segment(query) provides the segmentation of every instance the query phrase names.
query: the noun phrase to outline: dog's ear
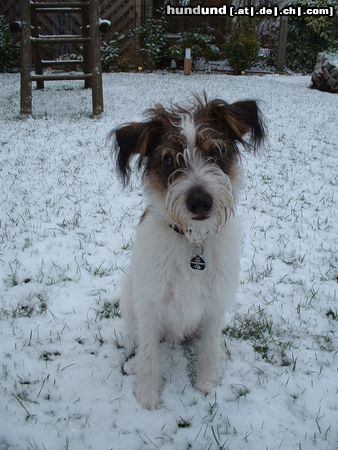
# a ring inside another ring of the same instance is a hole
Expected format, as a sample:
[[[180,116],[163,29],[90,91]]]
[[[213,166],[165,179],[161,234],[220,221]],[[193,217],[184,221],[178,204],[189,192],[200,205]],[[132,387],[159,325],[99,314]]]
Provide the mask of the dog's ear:
[[[261,111],[258,107],[256,101],[250,100],[239,101],[231,104],[219,99],[215,99],[208,104],[208,116],[227,132],[231,138],[238,141],[246,147],[255,151],[265,138],[265,133]],[[248,141],[243,138],[250,132],[250,137]]]
[[[112,133],[115,137],[116,165],[118,172],[124,185],[125,185],[129,182],[131,169],[130,166],[130,160],[132,156],[137,154],[139,155],[138,166],[140,168],[147,157],[149,157],[158,144],[160,136],[161,128],[158,122],[152,120],[145,122],[135,122],[124,125],[112,131]]]

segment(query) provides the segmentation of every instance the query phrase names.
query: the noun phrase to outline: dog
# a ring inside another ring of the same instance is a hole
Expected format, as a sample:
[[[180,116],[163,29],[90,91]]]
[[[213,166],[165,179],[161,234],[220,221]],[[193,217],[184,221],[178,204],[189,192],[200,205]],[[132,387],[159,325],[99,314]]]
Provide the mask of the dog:
[[[243,148],[254,152],[263,141],[265,134],[262,116],[255,100],[245,100],[230,104],[220,99],[208,100],[205,94],[201,97],[195,96],[187,106],[174,105],[166,108],[159,104],[148,110],[144,121],[124,124],[114,130],[117,171],[125,187],[130,181],[132,156],[137,156],[136,169],[142,172],[146,203],[144,212],[137,228],[130,269],[123,280],[120,304],[128,338],[126,346],[130,355],[136,349],[134,361],[136,380],[135,394],[142,407],[150,410],[159,407],[161,383],[160,366],[160,341],[182,342],[189,338],[195,338],[197,354],[195,387],[206,396],[220,381],[221,333],[225,310],[234,300],[239,278],[240,226],[235,210],[240,187],[241,169],[240,158]]]

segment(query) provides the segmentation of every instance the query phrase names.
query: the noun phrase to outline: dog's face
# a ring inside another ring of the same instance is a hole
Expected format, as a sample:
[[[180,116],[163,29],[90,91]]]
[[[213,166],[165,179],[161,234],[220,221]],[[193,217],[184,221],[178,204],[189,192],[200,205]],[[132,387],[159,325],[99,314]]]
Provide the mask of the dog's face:
[[[115,130],[116,138],[117,168],[125,185],[130,180],[130,158],[135,154],[139,155],[138,167],[143,169],[145,183],[150,203],[149,207],[155,209],[169,224],[178,226],[190,241],[201,244],[209,236],[215,235],[224,224],[228,216],[234,213],[236,190],[239,180],[239,154],[238,143],[255,150],[264,137],[264,131],[259,110],[255,101],[243,101],[230,104],[218,99],[212,101],[196,98],[193,104],[186,108],[178,106],[168,109],[160,105],[148,111],[146,121],[127,124]],[[250,132],[250,139],[247,143],[243,137]]]

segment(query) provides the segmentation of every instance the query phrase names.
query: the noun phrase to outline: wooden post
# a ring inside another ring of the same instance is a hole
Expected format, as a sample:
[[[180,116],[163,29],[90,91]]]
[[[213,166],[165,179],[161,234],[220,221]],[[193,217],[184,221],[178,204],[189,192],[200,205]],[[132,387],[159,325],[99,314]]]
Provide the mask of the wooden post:
[[[98,0],[90,0],[89,24],[90,46],[90,66],[92,75],[91,82],[92,93],[93,111],[93,116],[103,113],[103,101],[102,82],[101,59],[99,24],[99,4]]]
[[[190,48],[186,48],[185,51],[184,68],[184,75],[188,76],[191,75],[192,65],[191,53],[191,49]]]
[[[21,19],[22,25],[21,32],[20,73],[20,114],[23,116],[30,116],[32,113],[32,95],[31,72],[31,19],[30,0],[21,0]]]
[[[32,49],[33,51],[33,57],[35,69],[35,73],[38,75],[43,75],[43,67],[41,61],[41,56],[40,45],[36,44],[34,49]],[[36,10],[33,7],[31,14],[32,36],[37,37],[39,37],[38,28],[38,23]],[[44,89],[44,81],[39,79],[36,83],[37,90],[38,89]]]
[[[82,7],[81,13],[82,29],[82,36],[89,37],[89,12],[88,7]],[[84,43],[83,46],[83,70],[85,74],[90,73],[90,47],[88,43]],[[84,87],[87,88],[91,88],[91,83],[90,85],[91,80],[89,79],[85,79]]]
[[[278,39],[277,57],[276,64],[276,68],[278,72],[282,72],[284,67],[286,63],[286,55],[287,35],[288,17],[286,16],[281,16],[280,19],[280,25]]]

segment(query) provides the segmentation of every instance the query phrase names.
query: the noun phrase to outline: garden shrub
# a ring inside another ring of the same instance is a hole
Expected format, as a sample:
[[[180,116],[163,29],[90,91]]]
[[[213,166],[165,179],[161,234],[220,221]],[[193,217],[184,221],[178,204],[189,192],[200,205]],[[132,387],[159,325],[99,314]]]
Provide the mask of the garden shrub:
[[[290,17],[288,23],[287,56],[287,65],[291,70],[304,72],[307,73],[312,72],[314,66],[319,52],[322,52],[334,50],[335,42],[335,18],[331,18],[327,16],[305,16],[303,17]],[[311,2],[311,7],[326,7],[333,3],[328,0],[316,0]],[[300,4],[305,5],[309,5],[309,1],[301,1]]]
[[[216,59],[220,56],[220,51],[215,42],[215,30],[209,27],[205,27],[202,29],[197,29],[193,32],[183,32],[177,40],[175,44],[169,47],[169,56],[180,63],[183,63],[186,48],[190,48],[191,50],[193,60],[200,58],[204,58],[205,60]]]
[[[167,21],[164,12],[155,11],[158,13],[158,18],[150,18],[146,19],[145,23],[133,32],[138,36],[140,49],[143,56],[145,68],[153,70],[151,69],[159,68],[167,57],[167,43],[168,41],[166,36],[167,30]]]
[[[257,37],[255,20],[246,17],[242,17],[237,19],[236,28],[234,34],[229,38],[225,44],[225,56],[235,73],[239,74],[248,69],[258,60],[258,54],[260,46]]]
[[[19,45],[16,41],[13,35],[9,29],[9,25],[6,20],[4,16],[0,16],[0,72],[11,71],[19,66]]]
[[[121,47],[124,39],[125,39],[125,35],[116,32],[108,42],[104,42],[101,48],[101,58],[102,70],[105,72],[109,72],[118,69],[118,61],[120,54]]]

